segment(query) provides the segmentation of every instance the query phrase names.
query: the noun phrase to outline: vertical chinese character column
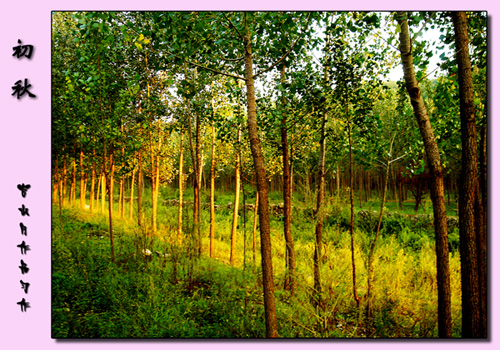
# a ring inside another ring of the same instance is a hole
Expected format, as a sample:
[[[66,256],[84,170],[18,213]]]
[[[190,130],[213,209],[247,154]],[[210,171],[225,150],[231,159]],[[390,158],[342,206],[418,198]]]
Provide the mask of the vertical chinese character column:
[[[30,247],[23,238],[21,243],[16,246],[20,249],[20,255],[27,255],[27,253],[30,249]],[[29,270],[28,264],[24,260],[24,258],[21,258],[19,267],[21,272],[23,276],[28,274]],[[31,187],[28,183],[26,186],[23,182],[16,187],[21,191],[22,198],[26,198],[28,189]],[[23,297],[21,301],[17,302],[18,305],[20,305],[21,312],[25,312],[30,307],[30,303]],[[24,292],[24,294],[28,294],[30,283],[24,280],[25,278],[24,276],[20,281],[21,287]],[[29,216],[29,209],[23,204],[19,209],[22,217]],[[22,222],[20,222],[21,236],[27,236],[27,226]]]
[[[24,240],[16,246],[20,249],[21,258],[19,267],[22,277],[20,280],[21,287],[25,294],[28,294],[30,283],[25,280],[30,270],[24,256],[30,250],[30,246]],[[12,88],[13,91],[12,96],[19,100],[25,96],[32,98],[36,98],[36,95],[31,92],[32,85],[29,82],[28,78],[24,78],[16,81]],[[18,38],[18,45],[14,46],[12,55],[19,60],[24,59],[31,60],[34,49],[32,45],[23,45],[21,40]],[[25,312],[31,306],[24,296],[21,301],[16,303],[20,306],[21,312]],[[26,198],[27,192],[31,186],[23,183],[16,186],[21,192],[22,198]],[[22,217],[29,217],[29,210],[23,203],[19,210]],[[27,236],[27,226],[22,222],[20,221],[21,235]]]

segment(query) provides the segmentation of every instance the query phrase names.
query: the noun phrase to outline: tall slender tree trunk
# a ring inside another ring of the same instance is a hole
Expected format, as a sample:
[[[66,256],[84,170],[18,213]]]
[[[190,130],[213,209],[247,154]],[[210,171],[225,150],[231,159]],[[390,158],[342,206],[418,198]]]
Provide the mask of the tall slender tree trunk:
[[[106,182],[104,170],[103,168],[101,175],[101,213],[105,214],[105,205],[106,187],[107,187]],[[104,161],[106,161],[105,159]]]
[[[355,301],[359,309],[361,301],[357,293],[356,267],[355,258],[355,252],[354,229],[354,210],[353,185],[354,181],[353,174],[353,164],[352,147],[351,126],[351,122],[349,118],[349,110],[348,106],[346,106],[348,122],[347,125],[348,129],[349,151],[349,185],[350,189],[349,193],[350,201],[350,225],[351,249],[352,271],[353,295]]]
[[[144,182],[142,166],[142,152],[143,151],[139,150],[138,161],[138,184],[137,188],[138,194],[138,211],[137,218],[139,227],[143,227],[143,202]]]
[[[233,212],[233,216],[231,236],[230,260],[230,264],[233,265],[235,264],[236,252],[236,241],[238,222],[239,203],[241,182],[240,175],[240,165],[241,161],[239,147],[240,149],[240,138],[241,132],[238,128],[237,145],[237,149],[235,159],[235,192]]]
[[[149,130],[150,148],[151,173],[152,191],[151,190],[152,199],[152,215],[151,219],[152,231],[154,235],[156,235],[157,229],[157,211],[158,205],[157,188],[158,186],[156,172],[157,174],[156,160],[152,134]]]
[[[183,189],[184,177],[183,170],[184,172],[183,165],[184,161],[183,160],[183,133],[182,128],[180,132],[179,155],[179,182],[178,186],[179,192],[178,215],[177,239],[177,243],[179,246],[182,245],[183,235],[183,229],[182,227],[183,223],[183,219],[182,215],[183,211]]]
[[[256,193],[256,197],[254,211],[254,218],[252,234],[252,240],[253,260],[254,265],[256,262],[256,234],[258,218],[258,213],[259,197],[258,190]]]
[[[214,122],[212,122],[212,139],[211,156],[210,179],[210,248],[209,253],[210,257],[214,257],[215,243],[215,161],[216,143],[215,145],[216,138],[216,134]]]
[[[67,156],[65,153],[64,157],[63,166],[62,186],[62,204],[63,206],[66,205],[67,195]]]
[[[373,261],[377,242],[381,227],[385,203],[386,202],[388,187],[388,182],[390,170],[391,159],[388,159],[386,166],[386,172],[385,181],[383,187],[383,191],[378,221],[374,239],[370,247],[368,258],[368,269],[367,288],[367,292],[366,296],[367,300],[367,319],[369,337],[371,335],[372,329],[371,323],[373,311],[373,305],[372,288],[374,280]],[[392,151],[395,135],[392,139],[389,152],[389,157],[392,157]]]
[[[80,150],[80,198],[80,209],[84,209],[86,200],[85,199],[85,177],[83,159],[83,150]]]
[[[70,203],[73,208],[76,204],[76,161],[73,157],[72,162],[72,178],[70,190]]]
[[[133,220],[133,213],[134,201],[134,197],[135,179],[136,169],[134,168],[132,172],[132,178],[130,184],[130,192],[129,211],[129,219],[132,220]]]
[[[94,208],[95,200],[94,202],[95,194],[95,178],[96,174],[95,167],[95,150],[93,150],[94,157],[93,158],[91,168],[91,174],[90,193],[90,199],[89,208],[91,213],[93,212]]]
[[[325,179],[326,137],[325,133],[326,117],[326,113],[323,115],[321,127],[320,152],[320,160],[318,170],[318,185],[317,183],[318,190],[317,199],[316,216],[315,239],[314,260],[313,258],[314,270],[314,288],[316,295],[316,302],[319,307],[322,303],[321,275],[320,270],[321,270],[322,252],[322,239],[324,216],[324,207],[325,183]]]
[[[284,211],[284,234],[286,246],[286,253],[287,259],[286,263],[287,269],[284,286],[286,290],[290,290],[292,296],[294,296],[296,288],[295,283],[295,272],[296,268],[295,253],[291,228],[292,201],[290,165],[288,147],[287,123],[286,102],[284,94],[282,98],[283,104],[283,117],[281,123],[281,141],[283,160],[283,189]],[[283,83],[285,80],[285,65],[283,64],[281,72],[281,79]]]
[[[359,175],[358,173],[359,179],[359,196],[360,208],[362,208],[363,200],[363,170],[361,167],[359,170]]]
[[[455,31],[455,44],[458,69],[462,150],[462,159],[461,180],[459,204],[459,221],[461,267],[462,283],[462,337],[487,337],[486,323],[487,318],[486,301],[486,233],[483,229],[483,209],[480,194],[478,164],[478,156],[476,122],[470,57],[466,12],[452,12]]]
[[[424,144],[431,176],[431,196],[433,204],[435,237],[436,241],[437,271],[438,293],[438,329],[439,337],[451,337],[451,299],[448,238],[447,221],[444,193],[443,174],[441,162],[438,148],[415,74],[407,16],[406,12],[397,12],[397,21],[401,28],[400,37],[400,48],[402,62],[404,70],[404,76],[407,89]]]
[[[111,152],[110,157],[110,171],[108,176],[105,176],[105,180],[108,185],[106,186],[108,189],[108,202],[109,224],[109,230],[110,240],[111,254],[112,262],[115,262],[114,238],[113,229],[113,195],[114,185],[113,187],[114,179],[114,164],[113,155]]]
[[[264,305],[265,313],[266,337],[278,337],[273,275],[270,226],[269,217],[268,186],[265,167],[259,138],[254,85],[251,37],[247,24],[245,24],[244,42],[245,46],[245,73],[246,83],[248,126],[251,151],[254,163],[257,186],[259,194],[259,217],[261,240],[261,246],[263,281]]]
[[[198,253],[198,257],[200,257],[202,252],[201,222],[201,196],[202,174],[202,166],[201,129],[201,119],[200,115],[197,115],[196,120],[196,159],[197,167],[196,165],[197,173],[197,188],[196,205],[197,209],[195,226],[196,226],[197,243],[198,243],[197,249]]]
[[[196,122],[196,135],[195,139],[196,145],[193,147],[192,134],[191,118],[188,118],[188,133],[190,150],[191,154],[191,158],[193,161],[194,174],[193,183],[194,205],[193,206],[193,227],[192,231],[196,238],[196,242],[195,246],[198,252],[198,256],[202,255],[201,254],[201,247],[200,224],[199,217],[200,219],[200,188],[201,184],[199,180],[200,180],[200,170],[199,166],[201,162],[200,152],[199,147],[200,137],[200,118],[197,114],[195,124]],[[188,108],[189,110],[189,100],[187,100]]]
[[[58,166],[58,160],[56,155],[55,160],[55,165],[53,175],[52,181],[53,179],[52,194],[52,204],[56,204],[58,199],[58,195],[59,181],[60,176]]]

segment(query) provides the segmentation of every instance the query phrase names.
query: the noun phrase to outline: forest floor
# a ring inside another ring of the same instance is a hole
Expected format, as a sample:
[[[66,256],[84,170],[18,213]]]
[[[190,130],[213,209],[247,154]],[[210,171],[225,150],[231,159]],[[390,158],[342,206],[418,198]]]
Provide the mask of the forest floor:
[[[208,235],[209,221],[208,213],[202,212],[202,253],[199,258],[188,230],[190,210],[185,215],[185,244],[176,250],[173,242],[176,232],[177,207],[165,204],[159,208],[159,227],[156,235],[138,227],[134,221],[115,215],[113,234],[116,260],[112,263],[107,215],[97,212],[53,205],[52,258],[52,337],[58,338],[261,338],[265,336],[260,260],[260,240],[257,234],[255,259],[252,248],[253,210],[240,215],[235,266],[229,266],[230,239],[232,214],[231,208],[222,208],[216,215],[216,246],[214,258],[208,257],[209,245]],[[278,212],[272,219],[273,268],[279,335],[285,338],[437,338],[437,299],[436,268],[431,215],[411,213],[411,209],[402,212],[395,208],[397,203],[388,204],[374,259],[373,316],[370,321],[366,316],[367,262],[368,250],[373,238],[373,222],[379,217],[377,204],[356,209],[355,252],[357,291],[362,300],[359,309],[353,297],[351,248],[348,228],[348,209],[340,202],[329,206],[325,223],[323,260],[321,270],[322,278],[321,305],[314,306],[318,293],[313,287],[314,224],[310,210],[295,210],[292,217],[294,241],[297,263],[297,290],[294,296],[283,288],[286,269],[282,219]],[[453,337],[460,337],[461,321],[460,259],[458,252],[458,229],[450,228],[450,263],[452,298]]]

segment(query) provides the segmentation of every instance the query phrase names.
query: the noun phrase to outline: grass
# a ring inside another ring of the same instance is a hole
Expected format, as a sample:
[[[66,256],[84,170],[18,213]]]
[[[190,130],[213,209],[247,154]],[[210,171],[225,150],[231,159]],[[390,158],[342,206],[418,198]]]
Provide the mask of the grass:
[[[259,234],[257,234],[257,261],[253,262],[251,248],[252,211],[247,212],[246,231],[241,212],[237,244],[237,257],[235,266],[228,265],[232,210],[223,209],[216,212],[216,250],[214,259],[208,257],[209,212],[202,211],[202,256],[196,260],[189,244],[177,249],[172,245],[176,232],[177,207],[163,204],[159,208],[159,228],[156,236],[151,236],[148,229],[139,229],[134,221],[120,218],[115,212],[114,228],[116,263],[111,262],[109,240],[106,215],[68,207],[63,208],[64,233],[60,232],[57,206],[53,209],[52,256],[52,336],[58,338],[260,338],[265,336],[264,312],[261,280]],[[346,225],[349,217],[349,208],[332,198],[327,208],[322,269],[322,306],[314,307],[313,273],[314,227],[311,210],[304,208],[304,203],[296,201],[292,222],[297,264],[297,293],[293,297],[283,289],[285,274],[285,245],[280,216],[272,216],[271,223],[273,265],[279,336],[287,338],[303,337],[363,338],[369,335],[381,338],[422,338],[437,337],[437,303],[435,255],[431,225],[422,218],[416,220],[406,214],[388,210],[394,214],[386,217],[374,260],[375,271],[373,317],[369,324],[364,314],[365,299],[360,310],[353,299],[350,238]],[[358,295],[366,296],[367,274],[367,251],[373,235],[357,214],[355,238]],[[457,249],[451,249],[450,258],[452,301],[453,336],[460,337],[460,263]],[[168,253],[169,257],[144,257],[141,253],[143,248]],[[185,213],[185,242],[189,242],[190,206]],[[217,194],[220,206],[232,201],[230,194]],[[278,195],[273,194],[271,204],[280,203]],[[166,198],[174,198],[175,193],[165,193]]]

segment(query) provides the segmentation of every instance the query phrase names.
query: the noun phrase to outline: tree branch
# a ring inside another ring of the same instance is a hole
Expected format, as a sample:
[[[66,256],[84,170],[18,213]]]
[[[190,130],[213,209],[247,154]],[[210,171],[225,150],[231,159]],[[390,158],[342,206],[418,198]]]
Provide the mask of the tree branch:
[[[432,18],[436,13],[437,12],[432,12],[431,16],[430,16],[422,26],[420,29],[414,36],[411,40],[411,42],[410,46],[412,47],[416,39],[425,27],[427,24]]]
[[[253,75],[253,78],[255,78],[260,75],[270,70],[283,61],[291,52],[291,51],[301,37],[302,36],[298,35],[296,40],[295,41],[291,46],[287,52],[276,62],[267,68]],[[311,15],[311,13],[310,12],[307,21],[303,27],[302,30],[302,33],[309,23]]]
[[[217,74],[235,78],[241,80],[246,81],[246,78],[228,73],[227,73],[220,71],[207,67],[195,62],[190,61],[186,59],[180,57],[172,53],[167,51],[166,53],[171,56],[173,56],[183,61],[188,64],[207,70]]]
[[[221,12],[221,13],[227,21],[229,24],[229,26],[233,28],[236,32],[242,41],[243,39],[244,41],[244,37],[243,36],[234,25],[231,21],[226,15],[225,12]]]

